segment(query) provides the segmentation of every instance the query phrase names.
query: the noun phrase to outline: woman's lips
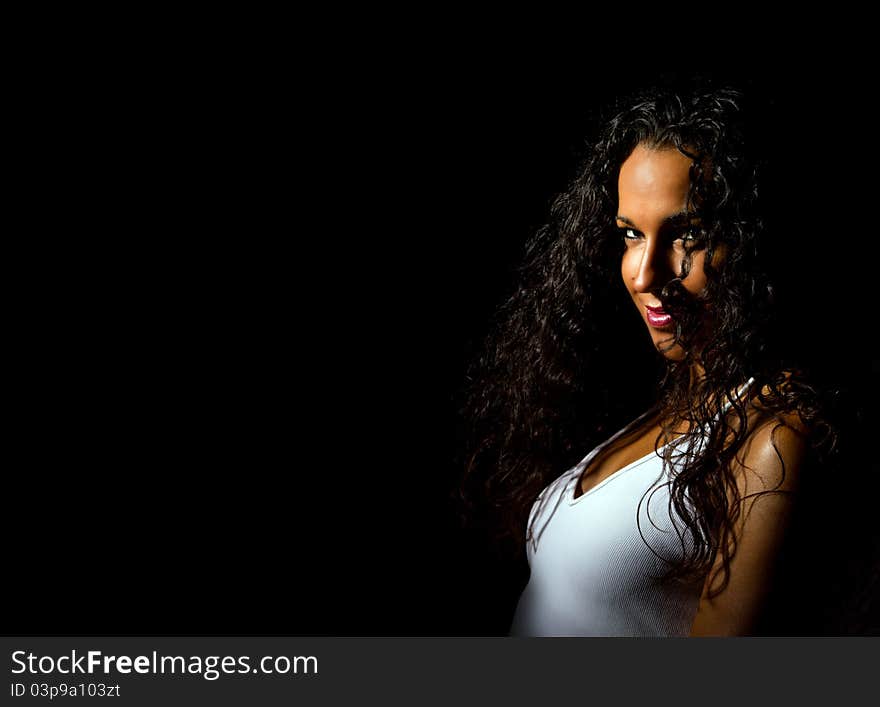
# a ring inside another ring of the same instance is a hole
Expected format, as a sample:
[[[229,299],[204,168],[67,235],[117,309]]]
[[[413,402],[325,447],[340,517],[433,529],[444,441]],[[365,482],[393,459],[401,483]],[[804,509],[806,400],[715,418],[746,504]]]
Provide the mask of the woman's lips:
[[[672,324],[672,316],[664,311],[661,307],[654,307],[646,306],[647,322],[653,327],[658,329],[667,327]]]

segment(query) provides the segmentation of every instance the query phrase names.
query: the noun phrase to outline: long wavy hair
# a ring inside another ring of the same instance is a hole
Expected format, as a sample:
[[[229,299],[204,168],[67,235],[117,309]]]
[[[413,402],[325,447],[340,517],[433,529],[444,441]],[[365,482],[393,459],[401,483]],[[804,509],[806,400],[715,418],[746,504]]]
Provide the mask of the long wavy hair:
[[[670,505],[683,522],[682,555],[669,563],[664,581],[702,579],[720,555],[724,573],[717,593],[728,583],[730,560],[736,551],[734,525],[742,503],[732,462],[750,431],[747,418],[749,401],[733,394],[750,377],[760,405],[781,424],[781,415],[797,415],[819,456],[833,451],[836,431],[825,415],[822,393],[780,340],[772,267],[776,235],[764,227],[758,186],[762,162],[750,140],[744,94],[732,88],[686,92],[658,89],[640,93],[617,111],[590,145],[569,187],[552,202],[549,220],[529,239],[512,294],[496,311],[485,344],[470,366],[461,413],[466,426],[460,493],[466,518],[480,517],[489,527],[493,540],[519,551],[525,546],[529,510],[541,490],[633,414],[638,406],[656,404],[663,429],[655,445],[670,470]],[[615,224],[619,167],[638,145],[677,149],[692,159],[689,202],[701,217],[678,274],[657,293],[677,322],[675,337],[685,351],[683,360],[668,360],[652,351],[640,319],[620,282],[621,239]],[[696,249],[705,250],[707,285],[699,297],[689,297],[681,284]],[[707,302],[714,312],[709,333],[699,327]],[[682,427],[691,430],[675,444],[665,446]],[[694,382],[690,371],[697,362],[705,374]],[[712,254],[723,247],[724,259],[712,268]],[[620,396],[620,374],[627,376],[628,395]],[[724,401],[730,402],[730,414],[717,414]]]

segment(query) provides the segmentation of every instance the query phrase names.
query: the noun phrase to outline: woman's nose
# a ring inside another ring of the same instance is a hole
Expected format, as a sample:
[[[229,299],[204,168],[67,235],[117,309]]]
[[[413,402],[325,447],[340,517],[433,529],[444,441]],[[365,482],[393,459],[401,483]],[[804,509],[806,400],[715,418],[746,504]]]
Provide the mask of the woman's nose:
[[[649,292],[660,288],[667,282],[677,276],[671,252],[664,248],[654,239],[649,239],[641,253],[641,257],[633,284],[634,289],[639,292]]]

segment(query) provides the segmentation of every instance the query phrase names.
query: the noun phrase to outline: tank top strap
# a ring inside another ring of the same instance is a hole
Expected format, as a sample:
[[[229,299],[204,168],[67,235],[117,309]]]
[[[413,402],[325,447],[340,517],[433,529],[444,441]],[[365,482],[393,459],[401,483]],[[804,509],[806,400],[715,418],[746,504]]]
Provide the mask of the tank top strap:
[[[753,384],[755,380],[754,377],[750,377],[743,385],[738,388],[733,397],[733,398],[741,402],[743,394],[747,392]],[[732,400],[727,400],[722,407],[721,411],[718,414],[716,419],[720,419],[720,417],[730,410],[733,404]]]

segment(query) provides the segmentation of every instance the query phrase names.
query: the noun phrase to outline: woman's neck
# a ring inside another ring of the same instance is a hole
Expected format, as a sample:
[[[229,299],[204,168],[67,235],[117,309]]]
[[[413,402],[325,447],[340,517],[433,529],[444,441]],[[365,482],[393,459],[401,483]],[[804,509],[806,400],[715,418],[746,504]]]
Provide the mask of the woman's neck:
[[[705,369],[700,363],[694,362],[689,369],[690,378],[689,389],[692,394],[705,382]],[[710,395],[712,408],[721,408],[726,401],[725,394],[713,391]],[[744,380],[736,383],[734,388],[728,392],[728,397],[731,399],[739,397],[740,392],[748,380]]]

